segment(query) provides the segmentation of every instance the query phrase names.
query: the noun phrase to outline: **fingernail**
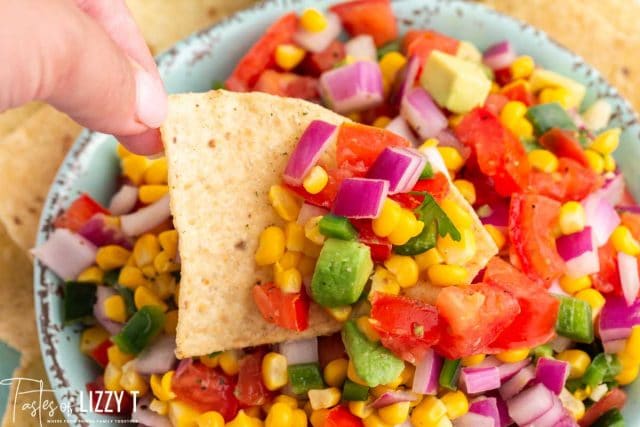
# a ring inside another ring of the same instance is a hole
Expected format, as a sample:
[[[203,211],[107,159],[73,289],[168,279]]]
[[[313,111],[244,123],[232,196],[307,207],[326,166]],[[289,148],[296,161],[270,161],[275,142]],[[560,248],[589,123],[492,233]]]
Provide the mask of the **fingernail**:
[[[136,69],[136,107],[138,120],[151,128],[158,128],[163,122],[167,113],[167,96],[161,82],[142,69]]]

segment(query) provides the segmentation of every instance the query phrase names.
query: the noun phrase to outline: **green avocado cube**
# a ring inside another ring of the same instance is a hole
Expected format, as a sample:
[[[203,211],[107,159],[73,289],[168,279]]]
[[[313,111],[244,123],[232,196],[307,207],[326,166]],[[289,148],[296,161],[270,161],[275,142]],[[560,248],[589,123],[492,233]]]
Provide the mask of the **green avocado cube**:
[[[440,106],[459,114],[468,112],[474,108],[483,105],[491,87],[491,82],[479,65],[439,51],[435,51],[430,54],[424,66],[420,79],[421,85],[435,100]]]
[[[331,238],[325,241],[317,261],[311,284],[311,297],[320,305],[326,307],[339,307],[349,305],[357,301],[361,295],[373,267],[369,247],[356,241],[348,241]]]
[[[349,357],[353,363],[356,373],[368,386],[373,387],[382,384],[388,384],[394,380],[400,375],[404,368],[404,362],[395,356],[387,349],[380,344],[370,341],[358,328],[352,319],[344,325],[342,332],[342,339]]]

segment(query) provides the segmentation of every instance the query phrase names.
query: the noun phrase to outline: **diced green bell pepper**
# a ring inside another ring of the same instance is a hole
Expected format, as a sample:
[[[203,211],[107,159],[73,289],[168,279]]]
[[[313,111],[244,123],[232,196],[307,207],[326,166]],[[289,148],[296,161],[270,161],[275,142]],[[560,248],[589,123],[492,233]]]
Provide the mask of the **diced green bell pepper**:
[[[120,332],[112,338],[113,342],[117,345],[121,351],[131,354],[137,354],[144,350],[147,346],[158,334],[164,326],[165,316],[163,311],[157,307],[149,305],[142,307],[129,319]]]
[[[103,283],[110,286],[114,286],[119,283],[118,282],[120,271],[120,269],[112,269],[114,270],[109,270],[104,273],[103,279]]]
[[[616,355],[601,353],[600,352],[592,361],[586,370],[582,378],[583,384],[593,388],[605,382],[613,380],[621,371],[621,365]]]
[[[617,408],[613,408],[606,412],[593,424],[592,423],[592,427],[625,427],[625,422],[623,417],[621,413]]]
[[[90,317],[93,313],[93,307],[96,301],[96,285],[90,283],[70,282],[65,283],[64,289],[63,310],[63,318],[65,323],[79,321]]]
[[[448,389],[456,392],[461,366],[461,359],[449,360],[451,359],[445,359],[441,370],[439,378],[439,382],[440,386]]]
[[[378,59],[380,59],[385,55],[388,53],[393,52],[399,52],[401,48],[400,41],[401,40],[394,40],[392,41],[387,43],[377,49],[377,55]]]
[[[542,358],[542,357],[549,358],[553,358],[553,350],[551,346],[547,344],[543,344],[538,346],[534,348],[532,352],[535,359]]]
[[[542,146],[538,144],[537,140],[533,137],[521,137],[520,140],[521,143],[527,153],[536,149],[540,149],[544,148]]]
[[[335,238],[343,240],[355,240],[358,235],[357,231],[346,217],[338,216],[332,214],[324,215],[318,224],[320,233],[329,238]]]
[[[320,369],[319,363],[306,363],[304,364],[289,365],[288,370],[289,382],[294,393],[300,395],[306,394],[309,390],[324,388],[324,383]]]
[[[424,168],[422,171],[419,179],[421,180],[424,179],[428,179],[433,178],[434,173],[431,164],[427,161]]]
[[[541,135],[543,134],[552,128],[557,128],[574,131],[578,131],[576,125],[568,114],[557,101],[551,103],[539,104],[529,108],[526,114],[526,118],[530,121],[534,129],[536,135]]]
[[[590,305],[586,302],[575,298],[567,297],[560,297],[561,302],[555,329],[558,335],[566,337],[578,342],[589,343],[593,342],[594,336],[592,313]]]
[[[343,392],[342,397],[345,401],[366,401],[368,397],[369,391],[369,387],[358,384],[346,378],[343,388]]]

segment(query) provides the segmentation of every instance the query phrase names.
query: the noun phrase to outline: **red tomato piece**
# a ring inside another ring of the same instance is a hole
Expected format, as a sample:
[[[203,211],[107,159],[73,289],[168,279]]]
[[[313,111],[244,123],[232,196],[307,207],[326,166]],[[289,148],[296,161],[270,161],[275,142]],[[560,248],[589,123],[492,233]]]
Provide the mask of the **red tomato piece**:
[[[615,408],[621,410],[625,405],[627,398],[626,392],[619,388],[614,388],[607,394],[597,402],[592,405],[585,413],[578,423],[582,427],[588,427],[595,423],[598,419],[608,411]]]
[[[360,418],[353,415],[349,410],[342,406],[338,406],[331,409],[328,413],[324,423],[322,427],[363,427],[363,423]]]
[[[421,31],[413,30],[412,34],[406,36],[404,43],[407,43],[407,36],[412,41],[407,44],[407,57],[419,56],[422,64],[426,61],[430,54],[435,50],[443,52],[448,54],[455,55],[458,49],[459,44],[459,40],[447,36],[438,32],[432,30]]]
[[[501,124],[497,116],[485,107],[479,107],[468,113],[456,128],[455,133],[458,139],[473,150],[479,168],[482,173],[493,179],[494,185],[498,194],[502,196],[508,196],[515,192],[519,192],[525,189],[529,182],[530,167],[525,150],[514,134]]]
[[[394,14],[389,0],[355,0],[334,5],[329,10],[337,14],[340,18],[344,27],[350,35],[355,36],[363,34],[370,35],[374,38],[375,45],[379,47],[398,38],[398,30],[396,18]]]
[[[339,187],[342,181],[347,178],[353,177],[354,173],[349,169],[341,169],[325,167],[328,173],[329,177],[328,183],[322,191],[316,194],[311,194],[306,191],[302,185],[296,186],[285,184],[288,188],[305,200],[308,203],[313,205],[330,209],[335,198]]]
[[[623,225],[629,228],[634,238],[640,239],[640,214],[635,213],[631,212],[621,212],[620,215],[622,225]]]
[[[109,211],[103,207],[86,193],[83,193],[70,205],[68,209],[55,220],[54,225],[57,228],[65,228],[77,233],[86,223],[90,219],[97,213],[101,213],[109,215]]]
[[[92,351],[91,351],[90,355],[100,366],[104,368],[109,363],[108,356],[108,352],[107,354],[108,349],[112,344],[110,339],[106,339],[100,344]]]
[[[527,106],[531,106],[534,102],[534,98],[532,93],[528,89],[527,91],[527,86],[524,81],[520,80],[507,85],[502,88],[501,92],[508,100],[513,101],[518,101],[523,103]]]
[[[552,338],[555,332],[555,325],[559,308],[559,301],[548,293],[544,287],[531,280],[520,271],[507,262],[498,257],[494,257],[487,265],[483,279],[485,283],[508,292],[516,298],[521,310],[513,321],[490,345],[488,350],[494,353],[516,348],[531,348],[545,343]]]
[[[440,202],[448,194],[449,188],[449,182],[445,175],[437,171],[432,178],[418,181],[411,191],[414,192],[426,192],[432,195],[437,202]],[[406,193],[398,193],[389,197],[397,202],[405,208],[412,210],[416,209],[424,200],[424,196]]]
[[[210,368],[197,361],[192,361],[183,368],[176,370],[171,386],[179,399],[193,406],[203,412],[213,410],[220,412],[226,421],[229,421],[235,417],[239,408],[239,403],[234,393],[236,385],[236,378],[227,375],[217,368]]]
[[[306,330],[308,326],[309,308],[309,299],[304,292],[298,293],[283,293],[273,282],[261,285],[255,285],[252,291],[253,298],[261,313],[265,320],[284,328],[296,331],[301,331]]]
[[[279,96],[296,98],[310,100],[319,99],[318,85],[318,81],[315,77],[302,76],[292,73],[285,73],[268,69],[262,72],[255,85],[253,90]]]
[[[129,417],[133,409],[133,398],[129,393],[122,391],[121,394],[121,401],[119,407],[116,398],[107,399],[104,393],[106,390],[103,379],[103,376],[98,376],[95,381],[86,384],[86,391],[90,394],[91,406],[91,411],[95,413],[99,413],[111,416],[124,416]]]
[[[444,288],[437,297],[436,304],[440,317],[442,331],[440,340],[435,347],[436,351],[448,358],[455,359],[485,352],[488,345],[512,324],[520,310],[517,300],[509,293],[496,287],[483,283],[478,283],[465,287],[456,287],[452,286]]]
[[[244,92],[251,90],[261,73],[266,69],[275,67],[274,51],[278,45],[291,42],[293,35],[296,31],[298,18],[295,13],[290,13],[283,16],[269,27],[264,34],[249,50],[238,63],[228,79],[225,83],[226,88],[233,91]]]
[[[591,275],[592,283],[594,288],[604,294],[612,294],[620,296],[623,295],[618,266],[617,257],[617,253],[611,241],[608,242],[598,249],[599,262],[600,268],[599,272]]]
[[[560,203],[554,200],[544,196],[524,194],[515,194],[512,198],[510,206],[508,227],[510,240],[521,263],[524,273],[533,280],[541,282],[549,286],[552,281],[559,278],[565,271],[564,261],[557,252],[553,230],[559,216]]]
[[[430,348],[439,340],[440,332],[438,325],[438,312],[434,306],[407,297],[376,293],[372,303],[371,315],[373,328],[379,333],[382,344],[402,359],[414,364],[422,359]]]
[[[589,163],[582,147],[575,137],[573,132],[557,128],[552,128],[541,136],[539,139],[540,144],[545,148],[553,152],[556,156],[569,158],[577,162],[584,167],[589,167]]]
[[[358,230],[360,242],[369,246],[371,253],[372,260],[375,262],[383,262],[391,256],[392,246],[387,238],[380,237],[375,234],[372,229],[371,220],[367,219],[352,219],[351,221],[355,228]]]
[[[344,59],[345,55],[345,48],[343,43],[338,40],[334,40],[324,51],[316,53],[309,52],[301,64],[301,69],[304,74],[317,77],[324,72],[333,68],[336,64]]]
[[[237,386],[236,385],[235,394],[242,407],[259,406],[268,403],[273,398],[273,393],[267,389],[262,380],[262,361],[265,351],[257,351],[243,357],[240,362]]]
[[[497,116],[499,115],[503,108],[510,99],[506,96],[502,94],[496,93],[490,93],[487,97],[484,106],[492,113]]]
[[[339,332],[329,336],[322,336],[318,337],[318,343],[319,363],[322,369],[330,362],[336,359],[343,358],[347,358],[345,349],[340,332]]]
[[[603,178],[591,169],[583,166],[573,159],[566,157],[560,157],[557,172],[553,174],[546,174],[535,170],[530,177],[530,182],[529,191],[534,193],[552,198],[563,202],[573,200],[581,200],[601,187],[604,182]]]
[[[507,84],[512,80],[512,76],[511,71],[509,67],[507,67],[502,69],[496,70],[494,70],[494,76],[496,83],[500,85],[501,86],[503,86]]]

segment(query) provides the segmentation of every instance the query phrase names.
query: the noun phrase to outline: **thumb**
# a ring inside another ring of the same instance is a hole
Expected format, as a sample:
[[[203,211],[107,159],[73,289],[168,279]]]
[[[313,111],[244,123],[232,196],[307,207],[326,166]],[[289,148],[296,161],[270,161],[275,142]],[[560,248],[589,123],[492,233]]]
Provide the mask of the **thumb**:
[[[148,154],[162,150],[155,130],[166,117],[167,105],[166,94],[160,80],[140,66],[124,53],[101,27],[70,0],[23,0],[19,2],[0,2],[0,16],[4,18],[0,30],[0,50],[6,60],[0,70],[0,109],[13,107],[33,99],[45,100],[66,113],[81,124],[95,130],[121,136],[139,153]],[[134,144],[136,134],[144,136]]]

